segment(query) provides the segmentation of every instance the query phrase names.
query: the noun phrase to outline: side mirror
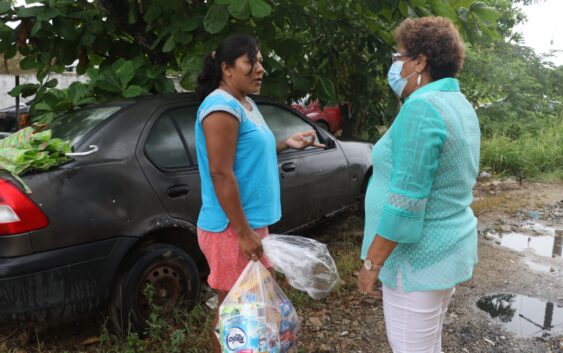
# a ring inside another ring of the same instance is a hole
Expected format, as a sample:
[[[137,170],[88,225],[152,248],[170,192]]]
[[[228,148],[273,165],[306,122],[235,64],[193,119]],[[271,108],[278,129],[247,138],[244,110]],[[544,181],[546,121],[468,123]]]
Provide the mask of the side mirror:
[[[320,129],[316,129],[317,136],[318,136],[321,143],[325,144],[325,149],[330,149],[335,148],[336,144],[335,142],[324,130]]]

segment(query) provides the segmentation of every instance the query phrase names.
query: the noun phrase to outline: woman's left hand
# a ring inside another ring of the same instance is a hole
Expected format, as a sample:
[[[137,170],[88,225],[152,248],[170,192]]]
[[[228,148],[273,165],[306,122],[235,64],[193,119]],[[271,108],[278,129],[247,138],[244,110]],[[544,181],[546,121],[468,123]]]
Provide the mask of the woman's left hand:
[[[299,132],[292,135],[285,141],[286,146],[298,150],[302,150],[310,146],[322,148],[326,146],[323,144],[315,143],[316,136],[316,132],[312,129],[311,131]]]
[[[358,281],[358,288],[361,293],[369,295],[373,297],[379,298],[381,296],[381,292],[375,288],[378,277],[380,270],[379,268],[369,271],[362,265],[359,276]]]

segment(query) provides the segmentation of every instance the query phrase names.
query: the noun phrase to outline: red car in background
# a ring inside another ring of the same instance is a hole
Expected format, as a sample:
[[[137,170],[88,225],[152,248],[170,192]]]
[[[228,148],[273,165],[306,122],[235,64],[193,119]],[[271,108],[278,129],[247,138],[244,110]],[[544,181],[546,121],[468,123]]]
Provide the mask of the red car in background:
[[[342,128],[342,124],[343,116],[345,116],[349,110],[349,104],[345,104],[326,106],[322,109],[318,100],[313,100],[306,106],[296,103],[292,104],[292,107],[305,115],[310,119],[328,131],[337,136],[339,135]]]

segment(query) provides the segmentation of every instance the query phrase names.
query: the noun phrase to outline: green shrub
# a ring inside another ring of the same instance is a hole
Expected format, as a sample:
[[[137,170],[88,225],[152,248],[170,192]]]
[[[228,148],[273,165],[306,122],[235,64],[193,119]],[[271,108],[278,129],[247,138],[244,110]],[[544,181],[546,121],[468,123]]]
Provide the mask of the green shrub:
[[[558,175],[562,175],[561,171],[563,168],[563,118],[562,118],[532,133],[525,133],[516,138],[512,138],[504,134],[494,134],[490,137],[486,137],[482,140],[481,151],[481,169],[488,170],[496,174],[505,175],[510,175],[522,178],[538,178],[545,174]]]

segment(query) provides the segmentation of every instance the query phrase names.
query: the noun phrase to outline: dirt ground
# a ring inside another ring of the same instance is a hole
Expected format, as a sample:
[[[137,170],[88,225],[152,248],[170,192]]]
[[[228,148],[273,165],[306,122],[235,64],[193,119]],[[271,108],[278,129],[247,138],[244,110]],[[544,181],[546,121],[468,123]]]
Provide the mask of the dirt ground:
[[[458,286],[449,308],[444,326],[443,349],[444,353],[483,352],[497,353],[514,352],[563,352],[563,261],[560,256],[552,257],[539,257],[528,251],[515,251],[501,245],[500,235],[517,231],[532,237],[540,237],[544,226],[553,229],[563,230],[563,184],[529,183],[519,184],[512,181],[481,181],[475,189],[475,202],[473,207],[479,219],[479,263],[475,269],[473,279]],[[391,353],[386,337],[381,300],[363,296],[355,289],[354,270],[348,277],[348,281],[333,295],[312,305],[304,305],[298,309],[303,319],[299,343],[299,353],[329,352],[348,353]],[[478,299],[497,294],[514,294],[550,303],[556,312],[551,323],[555,326],[551,331],[541,331],[532,337],[521,337],[508,329],[496,319],[476,306]],[[56,326],[44,331],[32,331],[31,338],[20,330],[0,330],[0,353],[4,353],[1,347],[10,347],[9,353],[48,352],[73,352],[78,342],[99,335],[100,320],[84,320],[62,326]],[[355,254],[359,252],[363,231],[363,222],[359,209],[352,209],[303,231],[302,235],[310,235],[327,244],[332,253],[345,253],[351,258],[349,268],[359,268],[360,263]],[[550,268],[548,272],[530,268],[529,260],[535,261],[542,268]],[[93,347],[83,347],[84,351],[99,352]],[[561,233],[556,232],[552,236],[563,237]]]
[[[526,255],[498,245],[489,234],[522,230],[519,226],[529,223],[528,216],[539,217],[538,223],[563,230],[563,184],[525,183],[521,185],[512,181],[480,182],[475,191],[474,209],[479,219],[479,262],[471,280],[458,286],[447,313],[443,335],[443,351],[447,353],[476,352],[504,353],[509,352],[563,352],[563,319],[560,314],[553,322],[559,330],[555,335],[549,333],[535,337],[523,338],[509,331],[498,322],[476,306],[476,302],[483,297],[501,293],[516,294],[552,303],[560,310],[563,305],[563,261],[560,257],[543,259],[554,271],[546,273],[535,271],[529,268],[524,260],[535,257],[533,253]],[[381,300],[366,298],[350,290],[349,295],[338,302],[327,303],[314,311],[301,313],[306,317],[301,335],[302,352],[374,352],[383,353],[392,352],[387,344]],[[330,239],[336,239],[344,233],[360,244],[362,233],[361,218],[353,214],[347,214],[331,220],[313,229],[314,234],[322,234],[320,238],[330,243]],[[535,232],[523,231],[533,237]],[[333,248],[345,246],[333,244]]]

